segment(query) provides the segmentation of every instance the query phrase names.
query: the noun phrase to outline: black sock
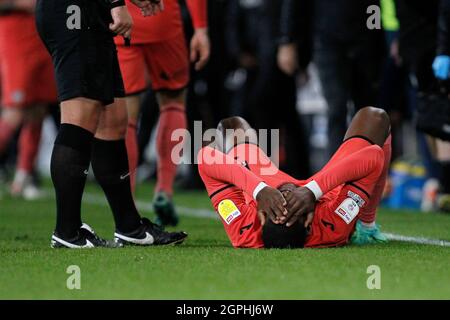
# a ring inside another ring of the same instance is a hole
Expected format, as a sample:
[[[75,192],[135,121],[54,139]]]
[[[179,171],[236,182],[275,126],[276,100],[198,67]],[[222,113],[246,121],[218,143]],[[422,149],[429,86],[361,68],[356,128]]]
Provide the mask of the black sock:
[[[103,190],[107,198],[113,213],[116,226],[116,229],[126,233],[136,230],[140,225],[140,217],[135,206],[130,184],[130,178],[128,160],[125,140],[107,141],[94,138],[92,153],[92,167],[96,178]]]
[[[81,220],[81,202],[87,175],[87,171],[89,167],[93,134],[83,128],[69,124],[61,124],[54,146],[51,159],[51,176],[55,190],[57,211],[56,230],[58,236],[69,239],[75,236],[82,223]]]

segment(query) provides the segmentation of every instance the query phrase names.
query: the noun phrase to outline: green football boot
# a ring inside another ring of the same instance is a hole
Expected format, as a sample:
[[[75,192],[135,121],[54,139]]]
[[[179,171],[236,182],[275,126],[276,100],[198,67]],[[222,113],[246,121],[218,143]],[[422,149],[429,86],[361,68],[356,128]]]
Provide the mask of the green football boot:
[[[389,241],[384,234],[380,230],[380,228],[376,223],[374,227],[369,227],[362,225],[361,221],[357,221],[356,227],[354,232],[351,238],[351,244],[362,245],[380,243],[385,243]]]
[[[157,216],[156,223],[162,227],[169,226],[175,226],[179,223],[179,218],[176,212],[175,207],[171,198],[164,192],[158,192],[155,196],[154,200],[153,205],[154,210]]]

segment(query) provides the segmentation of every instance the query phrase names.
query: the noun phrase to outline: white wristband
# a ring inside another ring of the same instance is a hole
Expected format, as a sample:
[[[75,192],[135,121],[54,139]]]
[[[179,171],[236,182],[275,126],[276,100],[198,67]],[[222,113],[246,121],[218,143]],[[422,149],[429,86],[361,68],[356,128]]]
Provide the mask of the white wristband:
[[[312,180],[303,187],[305,187],[309,189],[314,195],[315,196],[316,200],[318,200],[322,197],[323,193],[320,187],[316,181]]]
[[[262,182],[260,182],[256,187],[253,192],[253,197],[256,201],[256,198],[260,191],[264,188],[268,186],[266,183]]]

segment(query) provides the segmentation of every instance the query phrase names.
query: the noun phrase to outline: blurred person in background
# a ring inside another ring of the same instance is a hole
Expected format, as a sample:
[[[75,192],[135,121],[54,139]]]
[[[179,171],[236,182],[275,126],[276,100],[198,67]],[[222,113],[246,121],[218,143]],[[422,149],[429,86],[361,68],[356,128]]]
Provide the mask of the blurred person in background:
[[[230,64],[225,48],[224,33],[226,15],[222,14],[227,6],[227,0],[213,0],[208,2],[208,34],[210,41],[210,56],[208,64],[199,71],[195,70],[195,64],[190,65],[190,79],[187,89],[186,112],[188,129],[192,136],[194,135],[194,121],[202,121],[203,130],[215,127],[215,123],[229,115],[228,108],[229,95],[224,88],[224,83]],[[137,126],[139,158],[139,168],[137,172],[137,180],[146,181],[152,178],[156,178],[156,160],[151,152],[144,152],[152,138],[153,129],[157,124],[159,116],[159,107],[153,90],[149,87],[141,99],[139,120]],[[175,182],[175,186],[183,190],[204,188],[198,173],[194,159],[196,145],[191,145],[192,165],[185,165],[177,168],[177,176]],[[183,23],[185,40],[189,43],[195,31],[186,1],[179,1]]]
[[[408,74],[407,70],[403,64],[399,55],[398,43],[399,23],[396,15],[395,4],[394,0],[381,0],[381,16],[385,42],[385,50],[380,81],[379,100],[379,105],[383,107],[388,113],[391,120],[393,143],[392,159],[395,159],[402,156],[404,152],[403,148],[408,138],[403,133],[404,123],[411,123],[412,110],[408,109],[410,105],[409,100],[411,96],[411,87],[409,83]]]
[[[225,38],[227,53],[231,61],[232,69],[227,78],[225,85],[230,92],[230,115],[250,117],[249,111],[246,107],[246,96],[250,89],[254,84],[258,75],[258,47],[260,13],[263,0],[249,1],[233,0],[228,3],[226,15]]]
[[[214,127],[219,120],[229,115],[229,101],[230,95],[224,86],[225,80],[230,69],[230,60],[227,54],[225,37],[226,15],[224,14],[228,5],[228,0],[208,0],[208,34],[210,41],[210,55],[208,63],[205,67],[200,70],[195,70],[195,65],[191,65],[189,85],[187,89],[187,112],[188,128],[191,135],[194,135],[194,126],[196,121],[201,121],[203,132]],[[195,157],[198,151],[198,146],[193,144],[191,147],[191,165],[184,165],[180,171],[175,184],[178,188],[185,190],[203,189],[203,184],[198,173]],[[181,5],[186,41],[190,41],[195,31],[189,11],[185,1],[180,1]]]
[[[177,0],[164,0],[164,11],[151,19],[144,18],[137,7],[129,5],[130,13],[135,23],[132,42],[131,46],[126,46],[120,38],[116,39],[120,65],[124,80],[128,113],[127,148],[133,188],[135,183],[134,178],[138,162],[138,149],[136,127],[138,119],[140,103],[140,94],[149,87],[149,78],[153,90],[156,94],[160,112],[156,142],[157,156],[157,181],[153,204],[155,212],[158,217],[157,223],[163,226],[170,225],[175,226],[179,222],[172,199],[173,193],[173,185],[177,167],[172,158],[172,149],[179,141],[172,141],[172,133],[179,129],[187,129],[186,110],[186,90],[189,80],[189,60],[195,64],[195,69],[200,70],[206,65],[210,52],[210,47],[208,35],[207,6],[207,0],[186,0],[195,30],[188,49],[186,45],[180,8]]]
[[[439,8],[438,17],[437,44],[436,55],[432,66],[435,76],[439,81],[446,82],[448,87],[450,75],[450,0],[440,0],[440,4]],[[446,212],[450,212],[450,143],[437,139],[436,138],[437,157],[440,161],[442,168],[440,183],[440,195],[437,200],[437,205],[439,209]],[[448,95],[448,99],[450,99],[450,94],[447,90]]]
[[[294,13],[296,3],[291,1],[259,0],[230,0],[228,5],[226,33],[228,50],[236,65],[236,69],[243,69],[247,75],[244,86],[244,93],[239,93],[241,99],[234,108],[237,112],[232,114],[246,116],[255,128],[259,129],[280,128],[281,137],[280,146],[280,167],[289,173],[301,177],[306,177],[310,174],[309,155],[309,147],[304,126],[297,111],[297,102],[296,73],[300,66],[304,67],[309,63],[307,55],[300,55],[301,59],[297,60],[296,55],[290,63],[294,65],[290,69],[278,64],[279,46],[283,60],[286,47],[291,47],[291,43],[300,43],[301,48],[307,48],[307,40],[301,36],[308,35],[308,29],[302,28],[310,13],[306,10],[299,10],[287,24],[285,20]],[[297,18],[306,18],[297,25]]]
[[[449,10],[448,0],[443,0],[440,4],[439,0],[432,0],[425,2],[418,0],[396,0],[397,15],[400,22],[399,39],[399,54],[403,64],[407,67],[410,74],[411,84],[415,91],[415,95],[412,102],[414,110],[426,98],[436,94],[443,83],[441,81],[445,79],[446,64],[448,53],[448,36]],[[450,193],[450,144],[434,137],[419,135],[419,145],[420,153],[427,165],[428,174],[432,179],[425,185],[422,206],[422,210],[429,211],[435,209],[448,210],[450,206],[450,197],[446,196]],[[427,108],[434,108],[430,104]],[[435,182],[433,178],[439,180]],[[444,195],[438,197],[438,194]]]
[[[370,30],[366,24],[369,16],[367,12],[368,7],[372,5],[379,5],[379,1],[373,0],[315,0],[314,5],[314,61],[317,65],[325,99],[328,105],[328,136],[329,140],[328,153],[330,157],[339,146],[346,130],[348,120],[350,115],[349,102],[352,102],[355,112],[365,105],[377,105],[380,72],[383,53],[383,42],[381,30]]]
[[[434,71],[435,76],[440,80],[448,80],[450,76],[450,0],[441,0],[440,2],[438,22],[437,50],[437,55],[435,58],[432,66]]]
[[[50,57],[44,46],[40,40],[35,28],[34,11],[36,0],[0,0],[0,80],[2,103],[2,110],[0,120],[0,156],[6,152],[17,131],[21,128],[18,143],[18,155],[15,175],[10,190],[13,196],[22,196],[26,199],[35,199],[41,195],[32,176],[39,145],[41,134],[42,122],[47,112],[47,105],[56,101],[56,86]]]

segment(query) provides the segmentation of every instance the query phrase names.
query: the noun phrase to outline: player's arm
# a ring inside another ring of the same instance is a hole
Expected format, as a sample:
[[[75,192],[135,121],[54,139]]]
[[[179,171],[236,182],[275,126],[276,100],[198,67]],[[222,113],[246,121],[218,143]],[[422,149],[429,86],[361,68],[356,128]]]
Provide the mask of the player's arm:
[[[277,216],[280,219],[285,217],[287,213],[285,206],[287,204],[282,194],[276,189],[270,187],[259,177],[244,167],[236,163],[234,159],[219,151],[210,147],[205,147],[199,152],[198,159],[199,170],[202,176],[206,176],[213,179],[221,182],[225,184],[232,184],[246,193],[257,201],[259,211],[263,221],[267,215],[276,223],[278,222]]]
[[[205,66],[209,59],[210,53],[210,43],[208,33],[207,5],[207,0],[186,0],[187,6],[190,13],[194,29],[194,34],[191,40],[190,47],[190,56],[191,62],[195,63],[195,69],[198,70],[202,69]]]
[[[367,176],[383,163],[383,151],[379,146],[373,145],[362,149],[348,156],[331,166],[328,166],[313,176],[313,180],[304,186],[291,191],[285,194],[285,198],[287,199],[289,212],[287,226],[291,225],[301,217],[309,214],[314,211],[315,202],[320,199],[322,195],[343,184],[350,182],[359,180]]]

